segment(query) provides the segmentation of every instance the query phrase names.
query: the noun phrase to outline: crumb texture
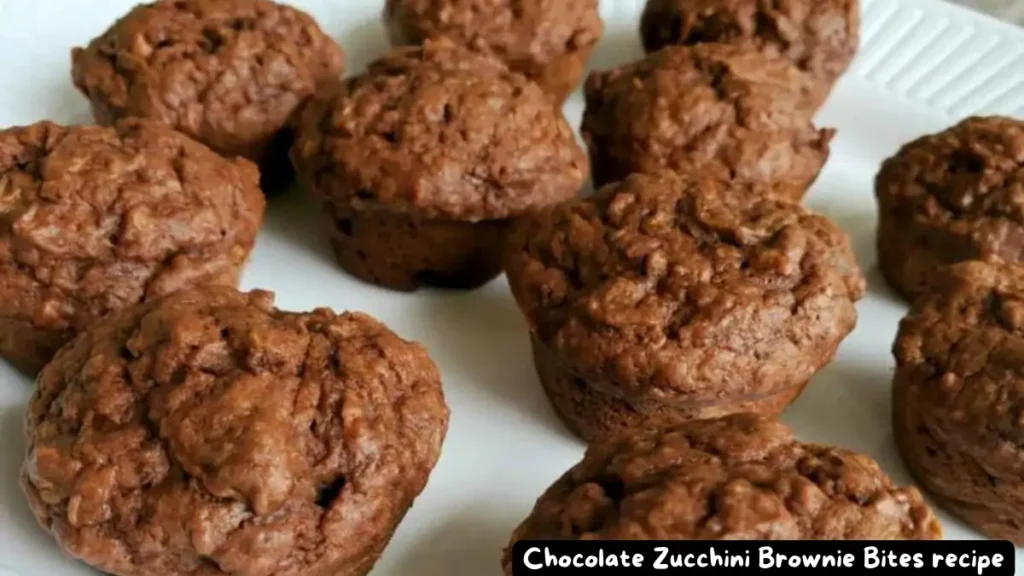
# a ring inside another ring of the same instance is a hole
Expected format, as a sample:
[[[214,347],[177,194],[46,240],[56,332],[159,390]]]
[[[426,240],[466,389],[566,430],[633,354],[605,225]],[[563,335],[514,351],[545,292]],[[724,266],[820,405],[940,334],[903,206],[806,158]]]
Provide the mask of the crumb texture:
[[[723,179],[636,175],[604,188],[590,199],[573,201],[545,210],[520,226],[511,245],[508,270],[511,287],[539,342],[556,352],[580,378],[627,399],[653,395],[661,402],[721,401],[723,397],[776,393],[803,384],[832,357],[835,348],[856,323],[854,304],[864,293],[864,282],[845,235],[829,220],[788,202],[744,192]]]
[[[203,142],[223,154],[241,155],[258,162],[298,107],[315,92],[318,87],[342,75],[344,56],[340,47],[320,29],[311,16],[292,7],[265,0],[162,0],[137,6],[86,47],[73,50],[73,83],[92,101],[97,117],[102,123],[129,116],[157,119]]]
[[[826,161],[834,129],[816,129],[812,123],[813,109],[808,100],[809,84],[805,75],[783,58],[761,53],[745,45],[705,44],[692,47],[672,46],[639,61],[608,71],[592,73],[585,84],[586,108],[581,131],[590,149],[595,181],[599,185],[617,181],[634,172],[655,173],[661,170],[713,172],[741,180],[786,185],[799,190],[798,197],[812,184]]]
[[[935,539],[942,537],[937,519],[915,488],[897,488],[872,459],[842,449],[801,443],[780,422],[746,415],[713,420],[696,421],[663,429],[637,430],[591,444],[583,461],[563,475],[538,501],[530,516],[513,534],[512,543],[521,540],[587,539],[698,540],[847,540]]]
[[[181,288],[202,283],[234,284],[252,246],[263,217],[265,202],[258,186],[258,170],[246,160],[225,160],[203,146],[157,123],[127,119],[112,127],[66,127],[45,123],[0,131],[0,323],[9,334],[0,338],[2,352],[33,364],[42,364],[72,335],[108,313]]]
[[[415,497],[421,492],[437,459],[449,418],[436,368],[420,346],[403,340],[367,315],[322,310],[301,314],[276,311],[269,292],[240,293],[226,287],[184,291],[116,315],[80,336],[42,372],[27,418],[28,454],[22,481],[35,515],[69,553],[102,570],[119,576],[196,575],[366,575]]]
[[[397,49],[371,64],[368,71],[316,99],[305,112],[292,154],[301,176],[330,202],[346,208],[379,209],[416,214],[425,218],[470,221],[503,219],[576,195],[587,176],[587,161],[566,121],[539,87],[497,60],[444,41]]]

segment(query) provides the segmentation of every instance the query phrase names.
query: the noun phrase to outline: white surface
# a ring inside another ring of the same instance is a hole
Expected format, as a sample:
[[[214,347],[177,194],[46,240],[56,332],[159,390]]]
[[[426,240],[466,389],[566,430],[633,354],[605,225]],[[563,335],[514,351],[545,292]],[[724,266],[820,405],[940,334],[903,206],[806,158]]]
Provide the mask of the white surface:
[[[391,293],[356,282],[335,267],[314,209],[291,196],[273,201],[243,286],[276,290],[280,307],[304,310],[319,306],[368,311],[405,337],[425,342],[441,370],[453,417],[443,455],[428,487],[406,519],[373,574],[403,576],[498,575],[500,553],[514,527],[527,515],[539,493],[582,456],[583,445],[558,425],[533,374],[525,327],[502,279],[472,294],[425,292],[409,295]],[[837,444],[870,454],[901,484],[910,481],[892,443],[889,419],[892,360],[889,350],[904,307],[883,284],[876,268],[873,246],[875,213],[871,182],[881,160],[910,138],[942,129],[964,115],[977,112],[1024,113],[1024,36],[1016,28],[931,0],[865,0],[861,55],[821,115],[819,124],[840,128],[829,163],[807,203],[836,220],[850,235],[870,283],[870,294],[859,306],[860,322],[835,359],[784,417],[805,440]],[[133,4],[133,0],[0,0],[0,126],[30,123],[45,118],[71,123],[88,121],[87,105],[69,83],[69,49],[94,37]],[[7,564],[21,576],[90,574],[88,570],[64,558],[32,518],[15,483],[23,452],[22,413],[33,384],[0,363],[0,573]],[[382,0],[307,0],[292,2],[311,11],[350,53],[352,73],[386,48],[378,17]],[[640,57],[636,28],[642,0],[602,0],[608,30],[592,65],[611,66]],[[947,538],[976,538],[977,534],[943,514]],[[571,121],[578,125],[582,104],[578,95],[566,107]]]

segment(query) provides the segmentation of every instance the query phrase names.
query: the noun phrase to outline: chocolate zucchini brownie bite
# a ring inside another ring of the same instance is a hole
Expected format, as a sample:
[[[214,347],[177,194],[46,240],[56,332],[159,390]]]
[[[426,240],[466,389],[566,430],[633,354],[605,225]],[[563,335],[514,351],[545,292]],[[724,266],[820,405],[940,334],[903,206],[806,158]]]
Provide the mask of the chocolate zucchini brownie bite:
[[[554,408],[571,430],[588,440],[638,425],[662,425],[741,412],[779,413],[803,390],[811,376],[831,360],[839,344],[857,323],[854,304],[864,293],[864,282],[845,235],[828,219],[808,212],[796,204],[738,190],[730,181],[706,177],[681,178],[668,172],[657,176],[638,174],[599,190],[594,197],[563,203],[522,222],[509,249],[508,275],[512,291],[530,326],[535,360],[540,380]]]
[[[66,127],[47,122],[0,131],[0,355],[32,374],[74,335],[113,311],[184,288],[205,283],[235,285],[250,252],[263,217],[265,204],[256,167],[244,159],[228,160],[159,122],[128,119],[109,127],[85,126]]]
[[[782,57],[760,53],[750,47],[706,43],[695,47],[669,47],[642,60],[609,71],[592,73],[585,84],[586,108],[581,131],[588,145],[596,186],[619,180],[634,172],[655,173],[663,170],[712,172],[736,179],[788,188],[790,198],[800,199],[815,180],[829,155],[829,145],[835,130],[815,128],[812,122],[813,110],[806,102],[807,77]]]
[[[909,315],[902,322],[894,347],[897,366],[893,390],[894,435],[905,463],[924,488],[935,494],[941,504],[988,537],[1009,540],[1024,546],[1024,494],[1021,490],[1024,462],[1020,457],[1024,431],[1024,268],[1015,265],[975,262],[965,262],[944,269],[930,292],[918,299]]]
[[[323,200],[335,253],[342,267],[363,280],[394,289],[413,290],[424,284],[455,288],[474,288],[499,275],[506,229],[513,218],[576,195],[587,177],[587,160],[568,125],[539,87],[495,59],[446,41],[427,41],[421,46],[398,48],[370,65],[368,71],[318,96],[302,115],[292,156],[301,179]]]
[[[514,0],[386,0],[384,18],[392,43],[396,45],[419,44],[428,39],[447,38],[458,44],[494,56],[539,85],[560,105],[578,86],[590,54],[602,35],[603,23],[600,17],[597,0],[536,0],[525,2]]]
[[[916,488],[896,486],[872,458],[843,449],[799,442],[788,428],[773,420],[751,415],[736,415],[724,418],[678,424],[664,428],[632,430],[590,445],[583,460],[558,479],[539,499],[531,514],[514,532],[503,561],[506,576],[511,576],[511,547],[522,540],[941,540],[941,525]]]
[[[1024,122],[1009,117],[971,117],[938,134],[924,136],[907,144],[894,156],[885,161],[876,179],[875,190],[879,206],[879,224],[877,235],[879,268],[889,284],[906,299],[911,301],[929,290],[930,284],[943,266],[969,260],[990,260],[1024,264]]]
[[[321,85],[341,76],[344,60],[342,49],[303,11],[267,0],[163,0],[135,7],[86,47],[72,50],[74,84],[91,101],[96,121],[108,124],[120,118],[132,116],[159,120],[228,156],[240,155],[260,164],[265,191],[273,192],[284,186],[292,175],[287,153],[291,137],[287,125],[295,110]]]
[[[322,309],[303,314],[275,310],[271,293],[257,291],[246,294],[222,286],[184,291],[122,311],[100,321],[68,345],[42,372],[27,414],[27,457],[21,481],[34,515],[68,554],[104,572],[120,576],[211,576],[237,574],[288,576],[362,576],[369,572],[416,497],[421,493],[437,460],[449,418],[438,372],[422,346],[405,341],[367,315]]]
[[[692,45],[710,42],[749,44],[768,54],[781,56],[791,61],[812,79],[811,100],[816,108],[825,101],[836,82],[853,60],[859,45],[860,9],[859,0],[790,0],[783,2],[768,0],[648,0],[641,21],[641,37],[644,48],[651,53],[669,45]]]

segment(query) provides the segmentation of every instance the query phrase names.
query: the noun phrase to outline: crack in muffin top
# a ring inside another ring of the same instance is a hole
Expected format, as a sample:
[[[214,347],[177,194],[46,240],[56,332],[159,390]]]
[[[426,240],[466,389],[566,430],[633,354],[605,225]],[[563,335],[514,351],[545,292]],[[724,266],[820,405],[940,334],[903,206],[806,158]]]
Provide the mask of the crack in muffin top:
[[[543,64],[568,52],[589,50],[598,42],[603,31],[603,24],[599,15],[597,0],[533,0],[528,2],[481,0],[387,0],[384,15],[392,37],[405,43],[418,44],[425,40],[446,37],[457,43],[490,53],[507,62],[525,62]]]
[[[812,123],[813,110],[806,102],[808,78],[785,59],[760,53],[750,47],[719,44],[704,44],[693,47],[671,46],[644,59],[609,71],[592,73],[585,84],[586,106],[582,128],[597,170],[599,157],[615,166],[610,171],[619,179],[632,172],[655,173],[664,169],[682,170],[687,169],[711,170],[737,178],[766,183],[786,183],[804,191],[814,181],[829,155],[829,144],[836,131],[829,129],[817,130]]]
[[[202,145],[161,124],[142,120],[123,120],[112,128],[89,126],[66,127],[47,122],[0,131],[0,318],[30,323],[40,329],[60,331],[82,329],[112,311],[204,281],[234,279],[252,247],[266,207],[255,166],[245,160],[226,160]]]
[[[715,420],[695,421],[662,429],[637,430],[595,442],[589,446],[585,458],[553,484],[537,502],[529,518],[515,531],[512,540],[592,539],[601,540],[684,540],[937,539],[942,537],[938,520],[915,488],[897,488],[872,459],[843,449],[800,443],[782,423],[751,415],[738,415]]]
[[[766,197],[721,179],[665,174],[635,175],[600,190],[593,198],[568,202],[545,210],[521,223],[510,243],[508,269],[510,286],[537,339],[564,357],[567,367],[595,386],[625,397],[648,393],[664,403],[720,400],[724,395],[759,396],[802,384],[833,355],[835,348],[857,322],[854,304],[864,293],[864,281],[845,235],[829,220],[788,202]]]
[[[917,301],[909,315],[902,321],[893,351],[899,368],[898,385],[912,388],[923,419],[941,428],[944,437],[971,453],[984,455],[985,464],[1015,475],[1024,473],[1024,314],[1024,269],[1014,265],[977,262],[965,262],[942,269],[934,289]]]
[[[303,113],[292,155],[300,175],[318,192],[330,201],[357,208],[412,212],[431,218],[474,221],[508,218],[576,195],[587,177],[587,161],[568,124],[539,87],[495,59],[442,40],[394,50],[370,65],[366,74],[353,78],[315,99]]]
[[[359,313],[336,314],[325,309],[299,314],[275,310],[271,293],[257,291],[245,294],[226,288],[181,291],[164,299],[125,311],[83,333],[42,372],[27,416],[28,454],[22,480],[35,514],[70,553],[103,570],[122,575],[321,574],[360,564],[375,556],[424,484],[438,457],[449,419],[437,370],[421,346],[404,341],[374,319]]]
[[[137,6],[86,47],[73,50],[73,81],[82,92],[114,117],[134,116],[158,119],[226,154],[239,154],[258,161],[275,135],[286,126],[295,109],[321,85],[338,78],[343,70],[344,58],[342,50],[305,12],[266,0],[162,0]]]

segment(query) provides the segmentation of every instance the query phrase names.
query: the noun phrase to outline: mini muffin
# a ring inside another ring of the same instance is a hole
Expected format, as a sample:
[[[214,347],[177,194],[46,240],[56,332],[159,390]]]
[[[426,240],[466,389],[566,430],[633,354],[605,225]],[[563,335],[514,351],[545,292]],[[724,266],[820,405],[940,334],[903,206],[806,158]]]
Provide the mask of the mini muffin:
[[[993,260],[1024,264],[1024,122],[1006,117],[972,117],[941,133],[925,136],[907,144],[893,157],[885,161],[876,179],[876,194],[879,205],[879,226],[877,234],[879,268],[890,285],[906,299],[912,301],[926,291],[941,267],[958,262],[972,260]]]
[[[506,63],[512,69],[539,84],[559,105],[575,90],[580,81],[588,59],[603,32],[603,23],[599,15],[598,0],[534,0],[527,2],[516,0],[386,0],[384,18],[392,43],[396,45],[419,44],[428,39],[447,38],[458,44],[492,55]]]
[[[421,346],[405,341],[367,315],[319,310],[309,313],[286,313],[273,308],[273,294],[216,287],[183,291],[112,315],[76,338],[42,372],[27,415],[27,457],[21,481],[34,515],[68,554],[100,570],[119,576],[214,576],[224,574],[292,576],[344,576],[367,575],[417,495],[423,490],[446,435],[448,415],[437,370]]]
[[[920,298],[902,323],[893,349],[897,364],[893,392],[894,437],[906,464],[922,486],[933,493],[945,507],[987,536],[1024,545],[1024,493],[1020,490],[1024,467],[1019,448],[1024,436],[1024,267],[999,263],[965,262],[945,268],[930,292]]]
[[[541,496],[529,517],[515,530],[504,558],[505,575],[511,575],[511,545],[522,540],[938,540],[942,527],[915,487],[898,488],[871,458],[843,449],[799,442],[785,425],[754,415],[736,415],[719,419],[696,421],[659,429],[632,430],[590,445],[583,460],[560,478]]]
[[[341,266],[363,280],[397,290],[414,290],[424,284],[454,288],[475,288],[499,275],[505,233],[510,220],[543,206],[576,196],[587,176],[587,161],[564,117],[557,113],[539,87],[497,60],[446,41],[427,41],[423,45],[396,49],[370,65],[367,72],[323,93],[303,112],[292,155],[301,179],[323,200],[334,249]]]
[[[569,428],[586,440],[635,426],[657,426],[742,412],[778,414],[802,391],[811,376],[831,360],[839,344],[857,323],[854,302],[864,294],[864,282],[845,235],[831,222],[792,203],[737,189],[731,182],[707,177],[683,178],[667,173],[655,176],[638,174],[599,190],[593,198],[564,203],[523,222],[511,241],[508,272],[512,292],[529,323],[538,375],[553,406]]]
[[[343,52],[305,12],[266,0],[161,0],[137,6],[86,47],[73,49],[73,81],[91,102],[97,122],[108,124],[120,118],[131,116],[157,119],[229,156],[241,155],[260,164],[264,189],[271,192],[282,188],[292,176],[287,154],[291,137],[287,125],[295,110],[321,85],[340,76],[344,60]]]
[[[859,41],[860,9],[858,0],[790,0],[783,2],[764,0],[648,0],[640,22],[643,47],[650,53],[669,45],[692,45],[709,42],[748,43],[767,54],[778,55],[790,60],[813,80],[812,98],[815,109],[826,100],[835,83],[846,70],[857,52]]]
[[[834,130],[817,130],[812,123],[813,110],[807,106],[805,95],[806,78],[792,64],[778,56],[765,55],[749,47],[720,44],[705,44],[694,47],[669,47],[642,60],[610,71],[593,73],[586,82],[586,106],[581,133],[589,146],[595,184],[599,186],[621,179],[634,172],[655,173],[662,170],[715,172],[741,180],[775,184],[791,189],[791,198],[800,199],[816,178],[827,159]]]
[[[50,123],[0,130],[0,354],[24,370],[33,374],[68,340],[106,314],[182,288],[205,283],[236,285],[262,220],[265,204],[256,167],[246,160],[222,158],[204,146],[157,122],[127,119],[111,127],[82,126],[65,127]]]

